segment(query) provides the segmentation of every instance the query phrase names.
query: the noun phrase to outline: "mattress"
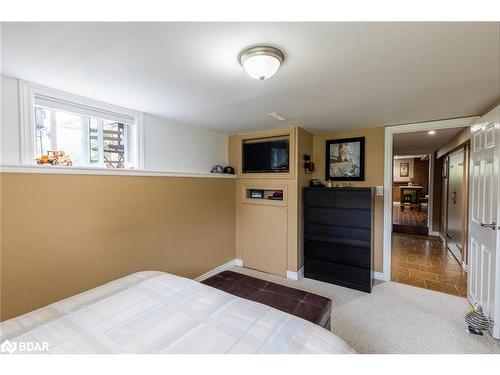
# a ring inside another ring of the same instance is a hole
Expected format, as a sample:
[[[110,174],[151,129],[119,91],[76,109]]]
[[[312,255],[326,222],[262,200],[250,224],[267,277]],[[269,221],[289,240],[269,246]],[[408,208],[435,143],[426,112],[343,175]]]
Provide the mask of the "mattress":
[[[354,353],[353,349],[337,336],[315,324],[259,303],[240,298],[194,281],[163,272],[147,271],[130,275],[15,318],[0,323],[0,339],[2,346],[12,352],[85,353],[343,353]]]

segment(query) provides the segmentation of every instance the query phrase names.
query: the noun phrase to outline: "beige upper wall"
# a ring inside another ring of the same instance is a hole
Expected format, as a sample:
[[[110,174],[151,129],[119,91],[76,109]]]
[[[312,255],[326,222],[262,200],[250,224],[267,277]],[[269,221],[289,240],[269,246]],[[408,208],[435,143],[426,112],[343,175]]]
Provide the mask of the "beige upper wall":
[[[235,179],[116,176],[105,176],[1,173],[1,246],[0,319],[4,320],[27,312],[131,273],[144,270],[160,270],[191,278],[198,276],[235,258]]]
[[[315,171],[312,177],[317,178],[325,183],[325,140],[358,137],[365,137],[365,181],[352,181],[352,186],[365,187],[384,186],[384,143],[385,131],[383,127],[377,128],[361,129],[346,131],[333,132],[314,135],[313,140],[313,158],[315,165]],[[374,240],[375,244],[374,249],[374,268],[376,272],[382,272],[383,266],[383,197],[377,196],[375,200],[375,223]]]

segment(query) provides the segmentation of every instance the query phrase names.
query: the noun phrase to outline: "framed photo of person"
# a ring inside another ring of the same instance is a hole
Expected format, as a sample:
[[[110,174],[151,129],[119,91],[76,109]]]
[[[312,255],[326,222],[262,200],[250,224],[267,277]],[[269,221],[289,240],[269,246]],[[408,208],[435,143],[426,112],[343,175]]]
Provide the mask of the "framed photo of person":
[[[326,140],[325,175],[325,180],[348,181],[363,181],[365,173],[365,137],[360,137],[356,138],[351,138],[331,140]]]
[[[400,163],[400,177],[409,177],[409,163]]]

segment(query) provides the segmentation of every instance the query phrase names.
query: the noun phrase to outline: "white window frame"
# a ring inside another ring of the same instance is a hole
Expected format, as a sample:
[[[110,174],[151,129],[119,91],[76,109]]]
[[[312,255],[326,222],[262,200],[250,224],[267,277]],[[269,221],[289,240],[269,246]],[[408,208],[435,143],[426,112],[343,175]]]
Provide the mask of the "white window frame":
[[[128,162],[133,165],[135,169],[141,170],[144,169],[144,146],[143,113],[136,111],[61,91],[29,82],[21,80],[19,82],[20,124],[20,159],[22,164],[27,165],[36,165],[35,156],[36,145],[34,109],[35,101],[35,97],[42,97],[53,100],[66,102],[73,105],[88,108],[103,113],[114,114],[132,119],[132,123],[128,131],[129,158]],[[105,169],[100,166],[92,166],[91,169]]]

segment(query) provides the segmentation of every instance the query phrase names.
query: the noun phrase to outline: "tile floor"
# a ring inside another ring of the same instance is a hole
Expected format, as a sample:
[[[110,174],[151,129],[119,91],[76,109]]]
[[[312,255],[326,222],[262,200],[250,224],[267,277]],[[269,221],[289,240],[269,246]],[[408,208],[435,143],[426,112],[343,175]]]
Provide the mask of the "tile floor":
[[[393,224],[399,225],[418,226],[422,226],[427,227],[427,207],[422,207],[420,211],[415,210],[411,210],[406,206],[402,212],[399,205],[393,205]]]
[[[461,266],[449,251],[446,250],[444,243],[439,237],[425,236],[411,234],[393,233],[392,262],[392,281],[464,297],[466,297],[467,291],[466,283],[467,275],[463,270]]]

